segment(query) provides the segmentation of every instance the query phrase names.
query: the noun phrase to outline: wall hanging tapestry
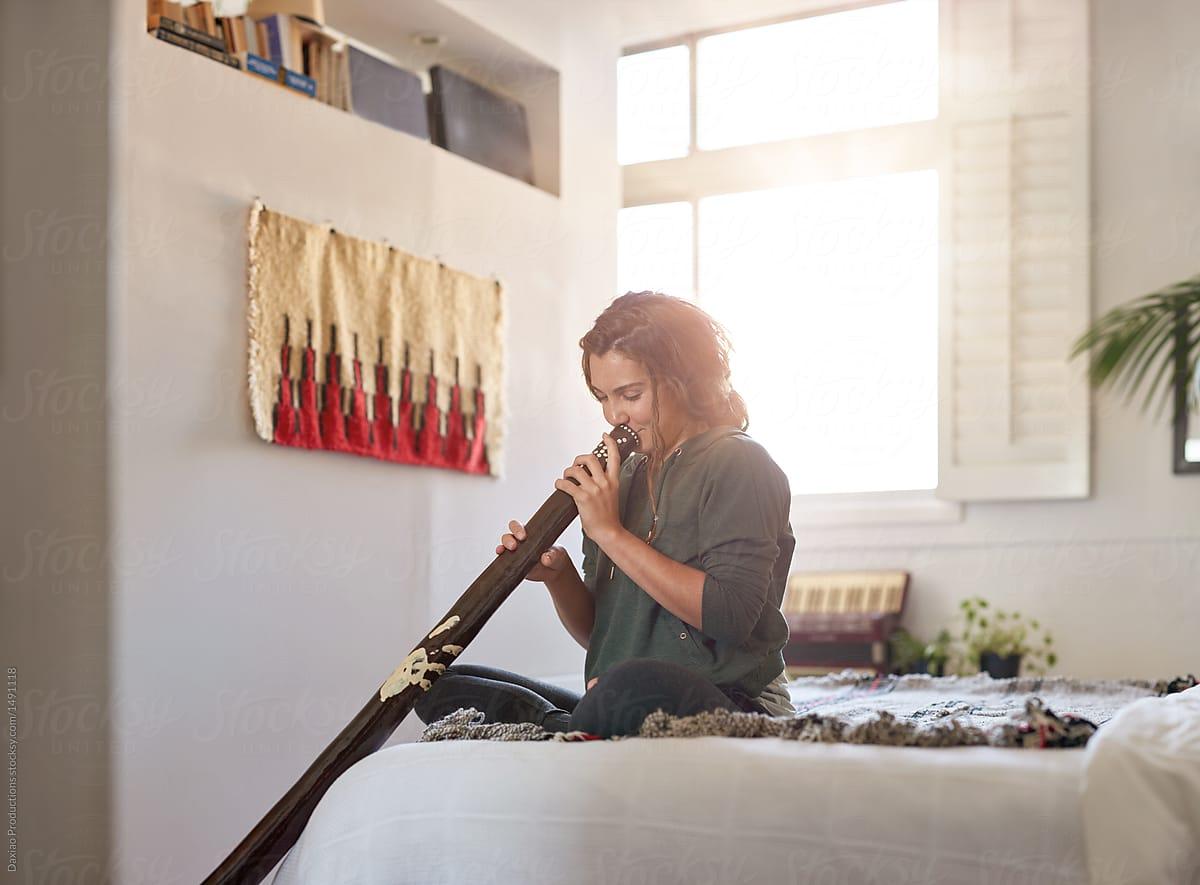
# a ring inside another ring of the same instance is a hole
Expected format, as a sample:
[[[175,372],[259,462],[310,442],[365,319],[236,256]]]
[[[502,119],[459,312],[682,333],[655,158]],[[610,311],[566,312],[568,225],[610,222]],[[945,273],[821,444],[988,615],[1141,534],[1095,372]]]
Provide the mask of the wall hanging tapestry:
[[[249,389],[256,431],[263,439],[280,445],[350,453],[398,463],[428,465],[477,474],[502,475],[503,289],[499,281],[476,277],[382,243],[363,240],[267,209],[255,200],[249,219]]]

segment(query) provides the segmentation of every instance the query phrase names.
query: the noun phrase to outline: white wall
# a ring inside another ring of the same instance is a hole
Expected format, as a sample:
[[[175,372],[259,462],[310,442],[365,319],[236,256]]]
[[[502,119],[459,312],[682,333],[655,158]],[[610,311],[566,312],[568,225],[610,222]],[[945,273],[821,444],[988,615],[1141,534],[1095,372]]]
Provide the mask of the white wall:
[[[509,518],[527,519],[553,490],[553,480],[606,429],[576,370],[579,339],[615,287],[615,41],[601,17],[580,11],[565,23],[553,3],[458,4],[486,26],[494,14],[503,35],[560,68],[562,95],[562,196],[558,199],[410,138],[215,65],[144,35],[142,0],[123,0],[116,29],[120,107],[115,121],[113,344],[116,565],[114,680],[127,701],[115,761],[116,852],[126,868],[159,864],[155,881],[192,881],[209,872],[292,783],[494,556],[493,549]],[[508,286],[508,461],[504,480],[268,446],[253,436],[246,398],[245,219],[256,194],[271,208],[336,226],[481,275],[497,274]],[[522,585],[461,657],[535,675],[582,671],[583,650],[563,631],[542,586]],[[412,715],[395,739],[412,739],[422,726]],[[578,551],[577,527],[564,540]]]

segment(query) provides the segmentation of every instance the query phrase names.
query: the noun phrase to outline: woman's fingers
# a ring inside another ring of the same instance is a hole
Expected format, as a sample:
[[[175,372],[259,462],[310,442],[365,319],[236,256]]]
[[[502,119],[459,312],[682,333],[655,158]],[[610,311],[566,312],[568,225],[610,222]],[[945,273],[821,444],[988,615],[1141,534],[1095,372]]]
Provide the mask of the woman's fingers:
[[[597,456],[589,453],[583,457],[582,465],[586,466],[592,477],[599,479],[605,475],[605,471]]]
[[[525,530],[522,524],[514,519],[509,522],[509,532],[502,535],[500,546],[496,547],[496,552],[500,554],[504,550],[515,550],[520,542],[524,540],[526,535]]]
[[[574,478],[580,487],[585,487],[597,485],[596,475],[602,476],[602,473],[592,473],[587,470],[583,464],[570,466],[564,472],[563,480]]]
[[[608,454],[605,469],[610,480],[619,482],[620,468],[620,455],[619,448],[616,443],[608,433],[604,433],[603,438],[607,448]]]
[[[603,466],[596,455],[591,453],[587,453],[577,456],[572,465],[573,468],[585,467],[588,474],[593,477],[598,478],[605,475],[605,471]],[[617,451],[613,447],[610,451]],[[563,476],[567,476],[566,471]]]

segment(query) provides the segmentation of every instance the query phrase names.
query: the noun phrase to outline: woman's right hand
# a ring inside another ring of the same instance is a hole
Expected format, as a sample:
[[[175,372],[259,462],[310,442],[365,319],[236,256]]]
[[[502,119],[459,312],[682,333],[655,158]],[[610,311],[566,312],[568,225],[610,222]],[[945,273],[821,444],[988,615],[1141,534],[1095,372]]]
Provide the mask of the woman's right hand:
[[[561,575],[572,560],[562,546],[553,546],[542,553],[538,561],[526,575],[526,580],[545,583]],[[495,552],[499,554],[509,551],[515,551],[526,538],[524,526],[515,519],[509,522],[510,531],[502,536],[501,541]]]

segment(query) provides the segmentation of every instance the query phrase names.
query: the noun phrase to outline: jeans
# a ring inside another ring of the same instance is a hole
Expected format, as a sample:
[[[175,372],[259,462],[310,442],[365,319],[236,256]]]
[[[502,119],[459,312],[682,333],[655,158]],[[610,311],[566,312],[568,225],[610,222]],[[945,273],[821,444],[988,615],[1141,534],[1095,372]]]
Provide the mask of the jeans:
[[[717,709],[747,712],[764,712],[757,702],[735,688],[722,689],[690,669],[676,663],[648,658],[637,658],[622,662],[602,674],[592,689],[582,694],[497,668],[468,664],[454,664],[435,680],[431,689],[413,706],[419,718],[428,725],[461,708],[473,707],[484,713],[486,723],[534,723],[550,731],[584,731],[604,738],[637,733],[646,716],[658,709],[680,717]]]

